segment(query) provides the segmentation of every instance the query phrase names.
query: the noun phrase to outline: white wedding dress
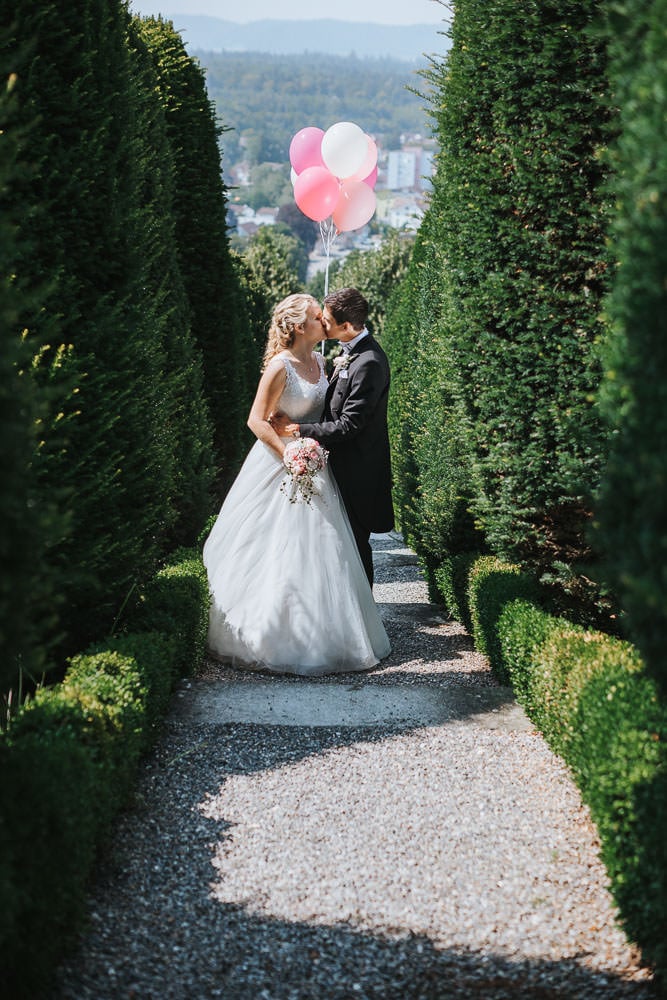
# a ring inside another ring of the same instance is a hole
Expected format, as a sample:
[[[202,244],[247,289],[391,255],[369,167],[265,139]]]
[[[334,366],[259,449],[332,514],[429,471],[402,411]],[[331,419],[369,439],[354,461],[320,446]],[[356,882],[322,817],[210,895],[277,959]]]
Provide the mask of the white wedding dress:
[[[309,503],[291,502],[280,487],[287,474],[280,458],[271,448],[258,440],[253,446],[225,500],[205,545],[203,554],[212,598],[208,638],[209,652],[217,659],[237,666],[309,676],[370,669],[389,654],[390,647],[335,481],[328,467],[316,476],[318,492]],[[316,385],[301,378],[287,358],[283,358],[288,379],[278,407],[295,422],[312,422],[320,419],[327,383],[322,357],[318,356],[321,377]]]

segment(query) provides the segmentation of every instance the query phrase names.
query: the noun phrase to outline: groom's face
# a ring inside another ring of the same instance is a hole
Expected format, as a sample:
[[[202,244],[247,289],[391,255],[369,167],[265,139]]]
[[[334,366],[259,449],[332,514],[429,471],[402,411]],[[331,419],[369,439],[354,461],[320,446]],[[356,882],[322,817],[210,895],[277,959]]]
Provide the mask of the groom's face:
[[[354,339],[358,332],[347,322],[341,324],[337,323],[327,306],[325,305],[322,316],[322,322],[328,339],[334,339],[344,343]]]

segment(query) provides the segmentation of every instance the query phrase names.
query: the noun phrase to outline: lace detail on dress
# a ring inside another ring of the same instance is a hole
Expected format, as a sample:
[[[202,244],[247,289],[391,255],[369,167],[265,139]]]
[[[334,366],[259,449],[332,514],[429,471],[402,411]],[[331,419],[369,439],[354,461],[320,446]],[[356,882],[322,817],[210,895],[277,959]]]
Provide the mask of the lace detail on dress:
[[[326,378],[323,359],[320,355],[316,355],[320,372],[320,377],[317,383],[312,383],[300,376],[288,358],[282,358],[286,373],[286,384],[279,402],[279,409],[296,422],[317,422],[321,416],[328,384]]]

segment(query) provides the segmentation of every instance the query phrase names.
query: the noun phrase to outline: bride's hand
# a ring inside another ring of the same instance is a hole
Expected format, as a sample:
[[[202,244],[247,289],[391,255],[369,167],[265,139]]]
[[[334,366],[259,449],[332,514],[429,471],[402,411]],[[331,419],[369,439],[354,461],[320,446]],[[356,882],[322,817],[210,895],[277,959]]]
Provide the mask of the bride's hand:
[[[277,413],[269,416],[269,422],[277,434],[282,437],[287,436],[298,436],[299,429],[298,424],[293,423],[290,418],[283,414]]]

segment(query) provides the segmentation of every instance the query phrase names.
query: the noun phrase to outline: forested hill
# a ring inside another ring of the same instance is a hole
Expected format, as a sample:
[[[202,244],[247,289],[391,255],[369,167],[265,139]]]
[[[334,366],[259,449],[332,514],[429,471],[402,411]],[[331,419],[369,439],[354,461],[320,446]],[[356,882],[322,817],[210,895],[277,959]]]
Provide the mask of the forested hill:
[[[446,40],[439,32],[445,24],[385,25],[327,19],[298,21],[294,20],[263,20],[240,24],[212,17],[182,14],[173,16],[174,26],[180,31],[189,50],[204,49],[211,51],[259,51],[277,54],[297,54],[312,52],[346,56],[352,54],[362,57],[390,57],[411,61],[420,59],[424,53],[441,52]]]
[[[424,82],[418,73],[418,65],[389,59],[364,60],[356,57],[280,56],[260,53],[198,52],[197,56],[207,71],[207,86],[223,124],[234,130],[223,135],[223,145],[226,166],[241,159],[240,141],[245,145],[244,155],[252,162],[285,161],[291,138],[302,126],[315,125],[325,129],[340,119],[354,121],[388,148],[396,148],[400,134],[430,134],[430,120],[424,100],[417,94]]]

